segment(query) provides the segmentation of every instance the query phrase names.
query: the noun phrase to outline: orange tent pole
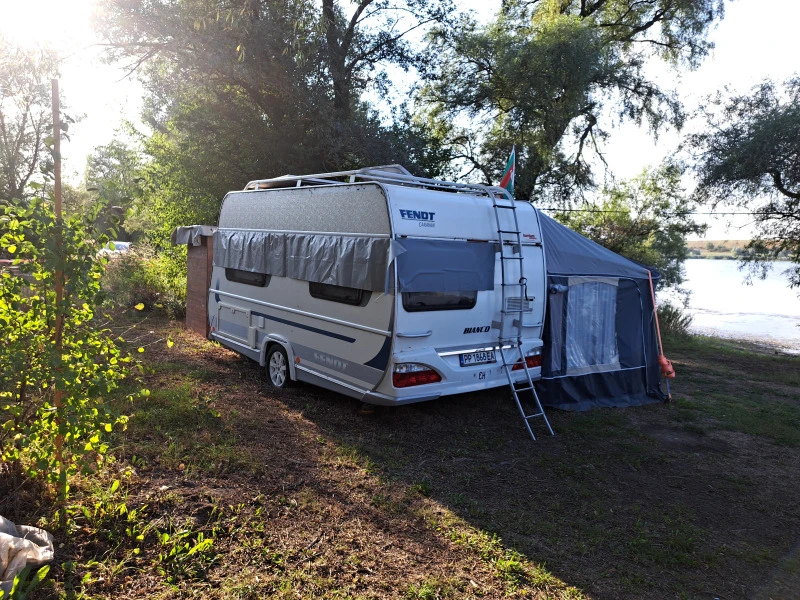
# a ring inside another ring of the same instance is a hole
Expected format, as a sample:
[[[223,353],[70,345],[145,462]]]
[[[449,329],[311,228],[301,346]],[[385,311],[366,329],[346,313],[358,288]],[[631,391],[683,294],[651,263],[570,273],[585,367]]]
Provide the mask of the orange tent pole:
[[[669,392],[669,379],[675,378],[676,375],[671,363],[664,355],[659,322],[657,312],[657,306],[652,278],[650,271],[648,269],[648,276],[650,287],[657,333],[659,352],[658,360],[661,370],[661,374],[667,379],[668,395],[668,400],[672,398]]]

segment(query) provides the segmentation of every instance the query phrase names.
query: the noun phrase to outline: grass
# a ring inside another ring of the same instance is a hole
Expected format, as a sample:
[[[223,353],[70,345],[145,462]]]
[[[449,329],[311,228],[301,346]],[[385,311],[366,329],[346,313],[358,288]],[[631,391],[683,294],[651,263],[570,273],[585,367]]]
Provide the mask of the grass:
[[[625,409],[600,409],[581,414],[550,412],[557,436],[529,440],[511,399],[501,390],[359,415],[357,402],[306,385],[275,394],[265,391],[257,365],[163,323],[151,325],[176,341],[175,348],[147,354],[144,375],[152,394],[122,407],[132,415],[128,430],[115,438],[117,460],[74,485],[68,530],[56,529],[48,499],[33,483],[13,486],[18,501],[0,500],[4,516],[54,529],[61,549],[40,596],[73,598],[182,597],[225,598],[556,598],[727,597],[792,598],[800,583],[800,509],[795,500],[800,471],[800,360],[739,343],[690,336],[667,340],[667,351],[677,370],[672,403]]]
[[[800,387],[800,369],[787,367],[798,360],[772,354],[758,354],[750,347],[697,336],[683,340],[680,350],[690,358],[676,364],[677,369],[685,367],[698,375],[692,383],[690,397],[679,398],[676,404],[677,416],[686,420],[714,420],[714,427],[768,438],[778,443],[796,447],[800,446],[800,411],[798,407],[797,392]]]
[[[161,468],[186,473],[221,474],[227,471],[249,469],[253,466],[246,450],[240,447],[236,431],[229,421],[237,419],[234,413],[226,421],[215,407],[217,400],[195,389],[188,382],[175,387],[154,390],[149,396],[137,399],[134,404],[132,417],[123,447],[125,452],[140,468],[157,465]]]

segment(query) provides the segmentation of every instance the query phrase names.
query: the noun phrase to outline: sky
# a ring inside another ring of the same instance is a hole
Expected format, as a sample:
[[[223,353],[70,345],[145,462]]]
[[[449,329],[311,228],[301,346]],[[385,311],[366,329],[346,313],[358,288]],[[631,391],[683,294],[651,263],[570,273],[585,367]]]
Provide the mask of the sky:
[[[82,178],[86,156],[95,146],[106,144],[119,135],[115,133],[125,118],[136,122],[141,108],[141,90],[137,82],[121,68],[103,64],[101,60],[102,50],[91,27],[91,16],[95,0],[0,0],[0,34],[20,44],[50,43],[65,59],[60,80],[61,90],[71,116],[86,116],[71,128],[71,141],[63,144],[64,172],[68,180],[77,183]],[[781,81],[800,69],[797,56],[797,24],[800,20],[800,4],[794,0],[736,0],[726,3],[726,17],[710,34],[717,47],[698,70],[677,77],[657,64],[650,72],[664,85],[678,89],[687,109],[691,110],[705,97],[729,86],[733,90],[743,92],[767,77]],[[606,158],[616,178],[628,178],[659,162],[675,150],[681,138],[676,132],[666,132],[655,142],[648,132],[630,123],[611,129],[611,138],[606,148]],[[748,219],[736,218],[732,229],[726,226],[730,218],[709,218],[710,229],[706,239],[743,239],[749,237],[749,228],[743,225]],[[500,0],[459,0],[460,8],[475,10],[480,19],[488,19],[500,7]],[[687,126],[688,132],[699,126],[691,121]]]

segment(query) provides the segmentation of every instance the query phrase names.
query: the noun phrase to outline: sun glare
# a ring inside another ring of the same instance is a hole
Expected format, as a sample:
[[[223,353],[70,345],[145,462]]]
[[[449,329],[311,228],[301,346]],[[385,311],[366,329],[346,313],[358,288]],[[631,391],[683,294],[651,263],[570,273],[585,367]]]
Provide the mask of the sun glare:
[[[93,6],[92,0],[30,0],[26,2],[18,2],[14,0],[0,0],[0,32],[7,40],[24,47],[49,47],[64,55],[91,44],[94,40],[89,22]]]

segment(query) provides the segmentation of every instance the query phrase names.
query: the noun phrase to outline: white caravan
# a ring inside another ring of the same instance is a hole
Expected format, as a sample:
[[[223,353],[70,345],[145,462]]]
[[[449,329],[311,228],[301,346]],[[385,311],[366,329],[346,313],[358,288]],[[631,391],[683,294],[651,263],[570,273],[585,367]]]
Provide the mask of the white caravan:
[[[223,201],[215,241],[209,305],[210,337],[264,365],[272,386],[283,387],[293,379],[308,382],[373,404],[399,405],[539,378],[545,303],[545,268],[538,213],[530,203],[517,203],[501,188],[452,183],[413,177],[401,167],[389,166],[356,171],[253,181],[242,191],[229,192]]]

